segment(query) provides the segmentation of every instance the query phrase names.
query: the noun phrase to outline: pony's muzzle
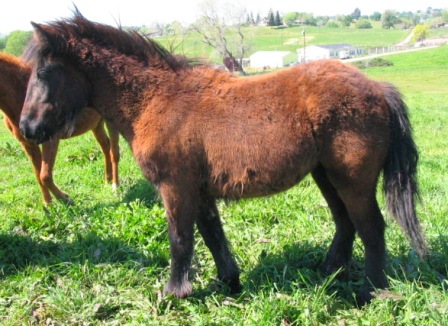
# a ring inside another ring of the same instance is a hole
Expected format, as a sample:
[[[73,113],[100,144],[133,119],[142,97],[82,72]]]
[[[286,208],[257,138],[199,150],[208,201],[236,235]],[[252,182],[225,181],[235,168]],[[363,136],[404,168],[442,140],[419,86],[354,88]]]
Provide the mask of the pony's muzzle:
[[[30,142],[39,144],[49,140],[50,136],[41,123],[34,121],[30,115],[22,115],[20,120],[19,127],[20,131],[22,135],[26,140]]]

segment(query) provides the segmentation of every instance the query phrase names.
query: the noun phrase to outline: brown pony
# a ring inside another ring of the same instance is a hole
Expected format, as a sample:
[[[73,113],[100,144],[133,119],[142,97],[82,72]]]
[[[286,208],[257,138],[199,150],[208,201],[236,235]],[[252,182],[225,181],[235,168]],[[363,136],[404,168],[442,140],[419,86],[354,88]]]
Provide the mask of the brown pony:
[[[382,170],[389,209],[406,232],[420,255],[424,257],[427,251],[415,212],[414,198],[417,193],[416,170],[418,155],[412,136],[405,105],[396,89],[391,85],[370,80],[354,68],[337,61],[319,61],[260,76],[243,78],[232,77],[229,73],[202,65],[191,66],[171,55],[160,45],[135,33],[88,21],[77,11],[73,18],[46,24],[34,24],[35,34],[33,67],[20,123],[21,131],[27,139],[37,142],[45,141],[64,126],[69,125],[85,105],[94,108],[124,136],[144,174],[159,190],[167,215],[171,256],[171,275],[164,292],[180,297],[188,296],[193,290],[188,275],[193,254],[194,228],[196,224],[217,265],[218,277],[234,291],[240,290],[239,269],[229,249],[216,206],[216,198],[243,198],[269,195],[283,191],[295,185],[310,172],[329,205],[336,224],[336,232],[323,266],[325,271],[332,272],[347,267],[352,255],[353,242],[357,231],[365,247],[365,287],[358,298],[361,303],[370,301],[372,288],[385,288],[388,284],[384,271],[386,258],[384,234],[385,224],[376,199],[377,183]]]
[[[42,145],[42,152],[38,145],[26,141],[20,133],[19,128],[20,115],[25,97],[28,80],[32,71],[23,61],[16,57],[11,55],[0,53],[0,107],[5,115],[4,120],[8,128],[21,144],[32,163],[35,174],[42,193],[44,203],[48,205],[52,200],[51,192],[58,199],[67,203],[73,203],[68,195],[57,187],[54,182],[52,173],[58,148],[59,140],[79,135],[91,129],[105,156],[106,173],[105,173],[106,181],[112,181],[115,188],[118,185],[119,135],[113,128],[109,128],[110,141],[104,128],[104,122],[95,110],[87,108],[82,111],[77,119],[73,129],[70,133],[58,133],[58,135],[54,135]]]

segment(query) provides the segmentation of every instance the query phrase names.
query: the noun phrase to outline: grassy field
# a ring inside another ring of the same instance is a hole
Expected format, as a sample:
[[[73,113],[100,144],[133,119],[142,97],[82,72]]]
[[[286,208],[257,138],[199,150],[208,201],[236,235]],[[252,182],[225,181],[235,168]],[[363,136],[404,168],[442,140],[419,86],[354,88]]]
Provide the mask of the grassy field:
[[[311,26],[305,28],[306,34],[305,41],[307,45],[330,44],[347,43],[355,46],[370,47],[387,47],[398,43],[404,40],[409,34],[410,30],[394,29],[382,29],[380,24],[373,24],[375,28],[369,29],[343,28],[315,27]],[[271,50],[291,51],[295,53],[297,49],[303,47],[304,43],[304,39],[302,35],[302,27],[285,28],[280,29],[269,27],[248,27],[244,28],[244,32],[246,43],[249,47],[246,57],[260,50]],[[204,43],[200,35],[195,32],[190,32],[181,45],[181,37],[161,37],[156,39],[162,44],[167,47],[171,44],[178,46],[175,52],[191,57],[205,57],[217,63],[222,63],[215,51]],[[448,28],[438,28],[430,31],[429,38],[443,37],[448,35]],[[232,48],[232,44],[234,38],[231,33],[227,37],[231,50],[235,52]]]
[[[62,142],[54,174],[57,184],[71,195],[77,204],[69,207],[57,202],[47,209],[42,208],[40,195],[30,164],[17,142],[1,124],[0,129],[0,324],[9,325],[273,325],[440,325],[448,324],[448,236],[448,129],[448,47],[390,56],[394,66],[386,68],[372,68],[365,71],[371,78],[394,82],[403,92],[409,108],[421,156],[419,174],[422,199],[418,212],[427,236],[432,256],[425,262],[419,260],[395,222],[387,218],[388,272],[391,288],[363,309],[354,308],[354,294],[360,289],[363,269],[363,246],[357,239],[352,267],[352,281],[342,282],[318,272],[335,229],[327,207],[311,177],[289,191],[272,197],[219,204],[224,226],[242,272],[243,293],[231,297],[223,290],[216,289],[214,263],[201,238],[197,236],[192,275],[195,293],[184,301],[162,296],[161,291],[169,275],[169,251],[163,206],[153,187],[144,180],[126,144],[122,143],[121,186],[116,195],[103,182],[103,168],[101,152],[92,135],[88,134]]]

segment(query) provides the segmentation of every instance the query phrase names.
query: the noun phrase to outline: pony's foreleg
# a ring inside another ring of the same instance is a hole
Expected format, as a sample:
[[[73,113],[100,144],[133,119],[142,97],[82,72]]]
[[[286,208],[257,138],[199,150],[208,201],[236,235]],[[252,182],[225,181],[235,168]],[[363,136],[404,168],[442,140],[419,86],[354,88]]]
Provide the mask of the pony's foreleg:
[[[54,182],[53,177],[53,169],[55,162],[57,152],[59,143],[59,138],[55,138],[42,144],[42,162],[40,174],[40,179],[43,185],[49,189],[53,194],[56,198],[68,204],[73,204],[73,202],[68,195],[59,189]]]
[[[239,270],[237,264],[230,251],[227,240],[224,233],[217,208],[215,199],[207,195],[202,195],[201,202],[200,212],[197,219],[197,224],[199,231],[212,254],[217,268],[219,280],[228,285],[233,293],[240,292],[241,288],[239,277]]]
[[[104,122],[102,119],[98,124],[92,131],[94,135],[95,139],[96,139],[100,146],[104,156],[105,168],[105,182],[107,183],[111,181],[112,181],[112,165],[110,153],[110,147],[111,149],[110,142],[109,137],[108,137],[104,128]]]
[[[110,142],[110,153],[112,168],[112,186],[114,190],[118,188],[119,184],[119,171],[118,167],[120,158],[119,139],[119,133],[110,123],[106,122],[106,124],[108,131]]]
[[[184,182],[185,188],[175,184],[161,183],[158,186],[163,201],[167,216],[171,258],[171,273],[170,278],[164,289],[164,293],[174,295],[175,297],[182,298],[191,294],[192,290],[192,285],[188,278],[193,252],[194,230],[195,218],[198,214],[199,208],[199,192],[192,189]]]
[[[336,225],[336,232],[322,267],[322,269],[325,273],[330,274],[335,272],[341,268],[343,269],[341,272],[340,277],[347,279],[349,274],[349,263],[352,256],[354,237],[355,239],[355,228],[349,216],[344,203],[339,196],[336,190],[329,180],[323,167],[319,166],[311,173],[314,179],[326,201],[330,209]]]
[[[5,116],[4,121],[7,127],[11,132],[19,141],[22,147],[29,158],[33,166],[33,171],[35,175],[39,185],[41,192],[44,204],[47,205],[51,203],[52,199],[51,194],[48,188],[42,183],[40,179],[40,175],[42,160],[42,154],[39,145],[29,143],[22,137],[18,128]]]

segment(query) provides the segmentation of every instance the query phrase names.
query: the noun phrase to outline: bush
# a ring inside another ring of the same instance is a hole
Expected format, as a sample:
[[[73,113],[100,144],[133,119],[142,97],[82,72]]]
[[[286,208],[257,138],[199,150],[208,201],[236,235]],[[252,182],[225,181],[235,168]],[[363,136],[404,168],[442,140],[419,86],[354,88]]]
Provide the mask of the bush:
[[[359,69],[362,69],[374,67],[380,67],[393,66],[393,62],[389,60],[383,58],[377,57],[379,58],[375,58],[368,60],[364,60],[358,61],[351,63]]]
[[[6,44],[4,50],[5,53],[8,53],[17,56],[21,55],[21,54],[32,34],[32,32],[30,31],[21,31],[17,30],[19,31],[14,31],[10,33],[8,39],[7,37]]]
[[[339,26],[336,22],[332,21],[328,22],[325,26],[331,28],[339,28]]]
[[[372,28],[372,27],[371,23],[367,20],[358,20],[356,23],[356,28],[359,29],[368,29]]]

